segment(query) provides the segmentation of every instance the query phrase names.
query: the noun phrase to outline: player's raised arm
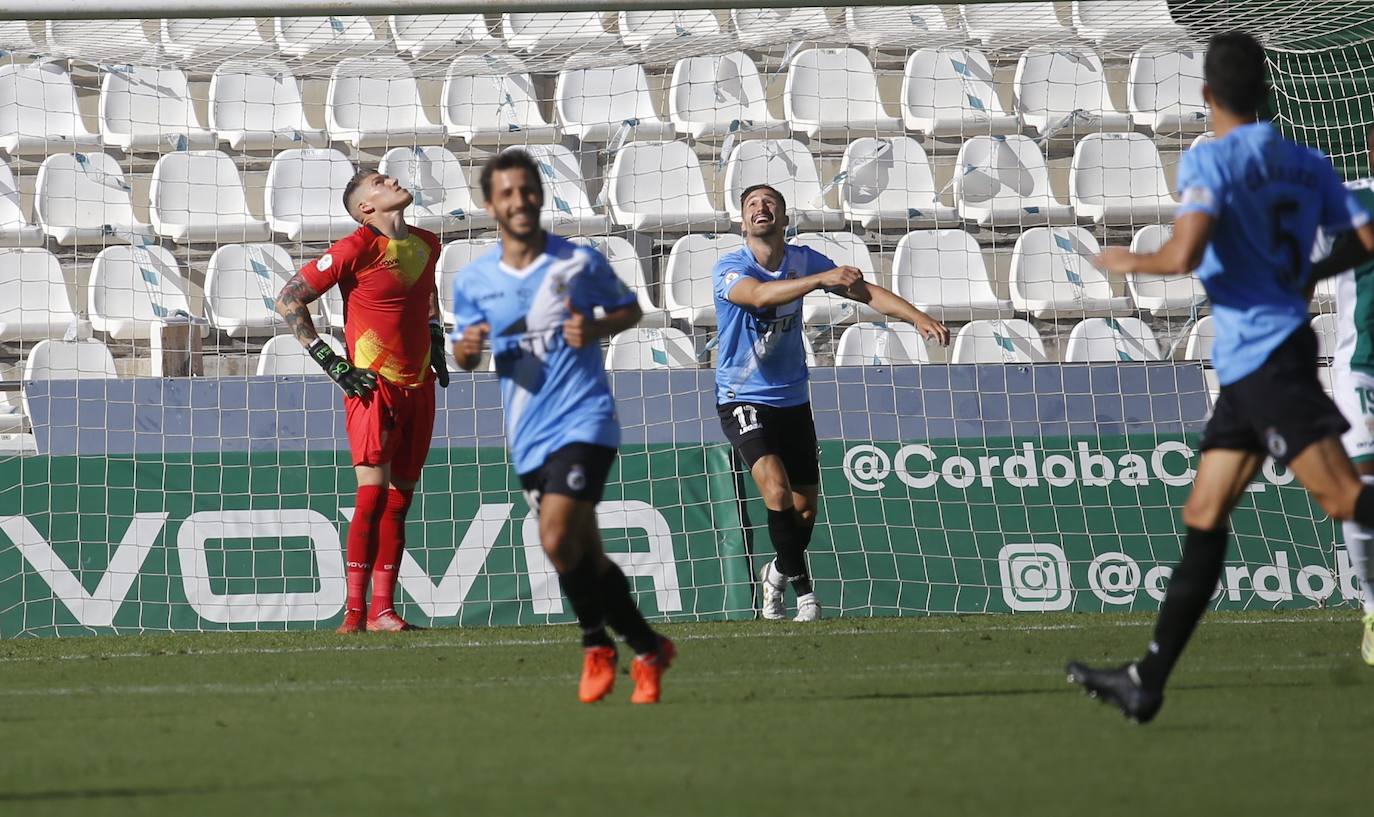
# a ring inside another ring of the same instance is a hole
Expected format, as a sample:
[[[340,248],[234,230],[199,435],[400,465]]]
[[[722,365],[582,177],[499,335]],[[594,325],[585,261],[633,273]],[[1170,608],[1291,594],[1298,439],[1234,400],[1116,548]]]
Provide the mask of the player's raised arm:
[[[854,267],[840,266],[823,273],[793,279],[763,282],[740,272],[725,271],[724,275],[728,289],[726,297],[732,303],[754,309],[764,309],[789,303],[819,289],[841,292],[862,281],[862,272]],[[730,275],[736,275],[736,280],[730,280]]]
[[[1214,217],[1204,212],[1188,212],[1179,216],[1175,222],[1172,235],[1159,249],[1151,253],[1135,253],[1123,247],[1107,247],[1095,259],[1096,265],[1104,271],[1120,275],[1131,274],[1161,275],[1166,276],[1189,274],[1200,265],[1211,235]]]
[[[569,314],[563,325],[563,336],[570,346],[579,349],[635,326],[643,316],[635,294],[618,278],[604,257],[594,250],[582,250],[591,254],[591,262],[584,273],[575,280],[572,294],[567,298],[565,304]],[[597,307],[605,311],[601,318],[593,317]]]

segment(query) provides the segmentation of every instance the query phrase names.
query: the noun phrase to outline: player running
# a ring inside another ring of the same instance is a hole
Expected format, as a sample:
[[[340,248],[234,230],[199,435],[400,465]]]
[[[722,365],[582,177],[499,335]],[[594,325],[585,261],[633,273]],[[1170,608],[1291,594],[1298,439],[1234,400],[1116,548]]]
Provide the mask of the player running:
[[[884,314],[912,324],[927,338],[948,344],[949,329],[889,290],[864,280],[858,268],[839,266],[816,250],[785,242],[789,220],[783,195],[769,185],[753,185],[741,194],[742,228],[746,246],[719,259],[713,273],[719,343],[716,375],[718,414],[726,437],[749,469],[767,509],[769,535],[776,555],[761,571],[762,617],[770,621],[786,618],[785,587],[790,582],[797,597],[796,622],[819,620],[822,611],[813,589],[805,556],[815,525],[819,475],[816,432],[809,401],[808,375],[802,336],[802,298],[811,291],[824,290],[863,303]]]
[[[579,247],[542,229],[539,221],[545,193],[537,166],[527,153],[513,149],[489,159],[480,176],[487,209],[498,224],[500,243],[459,271],[454,284],[454,357],[469,372],[479,365],[484,340],[490,339],[503,394],[506,434],[519,478],[532,512],[538,516],[541,543],[559,575],[560,584],[581,626],[585,660],[578,695],[585,704],[601,700],[612,691],[619,656],[604,626],[608,622],[634,650],[632,703],[657,703],[661,693],[661,678],[677,655],[673,642],[653,632],[639,611],[624,573],[604,552],[595,512],[620,443],[620,429],[598,341],[635,325],[642,315],[636,297],[615,275],[606,259],[594,249]]]
[[[348,213],[362,225],[308,264],[283,287],[275,306],[309,354],[343,390],[346,424],[358,488],[347,540],[347,603],[339,633],[417,629],[394,612],[394,596],[397,573],[405,543],[405,519],[430,446],[435,414],[434,380],[446,388],[449,381],[434,273],[441,246],[435,234],[406,224],[403,215],[413,196],[394,179],[378,173],[360,170],[348,183],[342,196]],[[348,358],[339,357],[318,335],[308,305],[337,284],[343,297]],[[369,578],[372,586],[370,612],[366,599]]]
[[[1359,264],[1374,252],[1374,227],[1322,154],[1284,140],[1272,125],[1256,117],[1268,93],[1264,49],[1252,36],[1236,32],[1213,36],[1206,53],[1204,96],[1211,108],[1217,140],[1185,152],[1177,176],[1182,198],[1171,239],[1155,253],[1139,254],[1111,247],[1098,257],[1100,267],[1117,274],[1184,274],[1196,270],[1211,300],[1216,333],[1212,359],[1222,388],[1199,444],[1202,455],[1182,517],[1187,530],[1181,559],[1172,574],[1145,657],[1117,669],[1094,669],[1072,661],[1067,668],[1070,680],[1140,723],[1151,721],[1162,705],[1165,684],[1219,582],[1227,547],[1229,513],[1268,455],[1293,472],[1327,514],[1336,519],[1374,526],[1374,486],[1362,484],[1340,442],[1349,426],[1317,380],[1316,337],[1308,322],[1309,292],[1316,279]],[[1331,234],[1344,233],[1331,257],[1315,266],[1309,261],[1318,226]]]

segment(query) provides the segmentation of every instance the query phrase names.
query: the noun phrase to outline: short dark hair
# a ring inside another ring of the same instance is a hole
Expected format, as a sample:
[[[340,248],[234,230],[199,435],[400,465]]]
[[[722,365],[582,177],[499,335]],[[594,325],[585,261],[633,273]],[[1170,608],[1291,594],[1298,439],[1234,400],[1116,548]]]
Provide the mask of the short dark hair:
[[[527,151],[516,149],[501,152],[488,159],[482,169],[480,176],[480,184],[484,200],[489,200],[491,196],[492,177],[494,173],[520,168],[524,169],[533,181],[542,196],[543,190],[543,184],[538,165]]]
[[[361,221],[354,213],[352,206],[352,198],[357,189],[364,180],[372,176],[377,174],[378,171],[370,170],[358,170],[350,179],[343,190],[342,201],[346,211],[357,220]]]
[[[745,202],[751,193],[760,190],[766,190],[772,193],[778,200],[781,204],[784,210],[786,209],[786,201],[784,196],[775,188],[767,184],[755,184],[746,187],[740,196],[740,207],[743,208]]]
[[[1233,113],[1244,116],[1257,114],[1265,104],[1269,90],[1265,51],[1257,39],[1245,32],[1233,31],[1215,35],[1209,40],[1204,65],[1205,80],[1216,104]]]

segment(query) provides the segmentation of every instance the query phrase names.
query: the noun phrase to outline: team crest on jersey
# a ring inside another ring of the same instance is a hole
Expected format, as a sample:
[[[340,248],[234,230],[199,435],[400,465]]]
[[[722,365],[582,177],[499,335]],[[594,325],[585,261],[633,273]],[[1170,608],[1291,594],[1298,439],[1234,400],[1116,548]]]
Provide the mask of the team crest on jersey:
[[[732,283],[740,277],[740,273],[734,271],[727,273],[724,279],[725,284],[728,285]]]
[[[1276,428],[1271,427],[1265,431],[1266,444],[1270,454],[1276,459],[1282,459],[1288,450],[1288,444],[1284,437],[1280,434]]]
[[[580,492],[587,486],[587,478],[584,466],[577,464],[571,467],[566,479],[567,487],[572,490]]]
[[[316,266],[321,271],[326,271],[333,265],[333,259],[331,253],[324,253],[318,260]]]

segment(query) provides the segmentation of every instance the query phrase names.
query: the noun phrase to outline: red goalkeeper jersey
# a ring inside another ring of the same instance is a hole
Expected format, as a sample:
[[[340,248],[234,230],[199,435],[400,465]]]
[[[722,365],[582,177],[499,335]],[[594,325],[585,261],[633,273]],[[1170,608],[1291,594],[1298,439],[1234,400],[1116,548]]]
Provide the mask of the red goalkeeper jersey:
[[[353,365],[371,369],[389,382],[409,389],[424,385],[434,377],[429,365],[431,345],[429,326],[430,302],[436,291],[435,270],[441,246],[436,234],[410,226],[406,239],[393,240],[369,226],[363,226],[332,245],[326,253],[302,267],[300,277],[320,294],[337,284],[344,302],[344,327],[348,353]]]

